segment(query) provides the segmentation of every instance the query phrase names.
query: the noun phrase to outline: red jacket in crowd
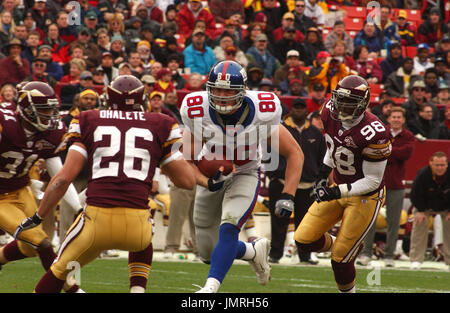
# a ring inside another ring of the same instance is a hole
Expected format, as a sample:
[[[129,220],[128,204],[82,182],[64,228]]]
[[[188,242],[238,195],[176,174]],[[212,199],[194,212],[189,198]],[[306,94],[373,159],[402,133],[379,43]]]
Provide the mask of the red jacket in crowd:
[[[201,8],[197,16],[195,17],[189,6],[189,2],[182,7],[178,13],[177,17],[177,21],[180,34],[185,38],[189,38],[194,30],[194,25],[196,20],[204,20],[206,23],[206,29],[205,33],[209,38],[214,39],[216,32],[216,22],[214,17],[208,8]]]

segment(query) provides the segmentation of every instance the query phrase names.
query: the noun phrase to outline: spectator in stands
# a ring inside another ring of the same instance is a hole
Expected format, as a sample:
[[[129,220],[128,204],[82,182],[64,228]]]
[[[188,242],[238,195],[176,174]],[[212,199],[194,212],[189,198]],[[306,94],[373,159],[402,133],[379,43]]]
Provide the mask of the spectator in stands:
[[[205,90],[205,86],[203,78],[201,74],[195,72],[190,75],[188,80],[185,86],[184,90],[193,91],[201,91]]]
[[[331,50],[331,56],[334,58],[338,59],[342,59],[344,64],[348,67],[348,71],[351,72],[353,71],[356,75],[357,69],[357,64],[355,60],[353,58],[347,51],[346,43],[345,42],[341,40],[337,40]]]
[[[446,54],[447,58],[437,57],[434,62],[435,66],[435,68],[438,74],[439,82],[444,82],[448,85],[450,85],[450,72],[448,60],[449,60],[450,51]]]
[[[275,0],[261,0],[262,9],[262,13],[267,17],[266,24],[266,31],[271,33],[275,29],[281,26],[281,22],[283,15],[289,11],[285,0],[278,0],[278,7]]]
[[[305,12],[305,6],[306,8],[305,0],[296,0],[294,6],[294,10],[291,12],[293,13],[295,18],[294,23],[294,27],[305,35],[306,35],[307,30],[311,27],[317,27],[316,23],[309,17],[304,14]]]
[[[46,9],[46,0],[35,0],[34,3],[31,8],[31,12],[33,16],[33,18],[36,23],[36,27],[37,27],[42,30],[45,30],[49,24],[53,21],[55,17]]]
[[[184,62],[184,58],[181,47],[178,44],[177,39],[173,36],[171,36],[166,38],[165,46],[162,50],[162,53],[165,59],[161,60],[164,66],[167,66],[168,62],[168,57],[171,55],[177,55],[178,57],[180,67],[183,67],[182,66]]]
[[[62,77],[60,81],[61,83],[66,84],[72,84],[74,85],[79,83],[80,75],[82,72],[86,70],[86,62],[82,59],[77,58],[73,58],[70,62],[70,70],[69,74]]]
[[[94,86],[105,86],[104,83],[104,72],[102,68],[98,68],[94,70],[92,74],[94,75],[92,77]]]
[[[290,66],[286,74],[286,78],[282,81],[279,84],[282,91],[282,94],[287,94],[289,93],[290,83],[293,79],[299,79],[303,82],[303,86],[306,86],[307,89],[309,89],[309,79],[305,72],[301,70],[301,68],[297,66],[292,66],[291,68]]]
[[[202,75],[208,74],[211,67],[216,63],[216,59],[213,51],[210,47],[205,44],[206,36],[205,32],[201,29],[197,29],[193,31],[192,44],[186,47],[183,52],[184,58],[184,66],[190,68],[191,72],[196,72]]]
[[[89,31],[84,27],[83,27],[78,35],[78,39],[74,41],[70,44],[70,49],[72,50],[74,46],[82,46],[84,50],[85,59],[87,68],[90,70],[98,66],[101,55],[100,49],[98,47],[95,43],[91,41],[91,35]]]
[[[0,102],[3,104],[7,103],[8,104],[12,105],[13,109],[14,112],[15,110],[15,102],[17,95],[17,90],[15,86],[11,84],[5,84],[5,85],[1,87],[0,94]]]
[[[183,124],[182,120],[178,106],[178,97],[176,91],[166,93],[164,97],[163,108],[164,108],[170,111],[176,119],[179,124]]]
[[[10,12],[13,18],[16,25],[19,25],[22,20],[22,16],[23,10],[19,7],[17,2],[13,0],[3,0],[0,6],[0,11],[6,11]]]
[[[308,100],[307,98],[306,100],[307,108],[307,112],[310,113],[319,110],[327,99],[325,96],[326,96],[326,92],[325,88],[322,84],[318,83],[317,83],[315,84],[314,84],[310,91]]]
[[[325,23],[325,14],[322,8],[317,4],[318,0],[306,0],[305,5],[306,3],[306,6],[304,14],[313,20],[318,27],[324,25]]]
[[[379,14],[375,15],[376,26],[383,32],[388,28],[393,25],[393,23],[390,18],[391,16],[391,9],[390,5],[386,4],[382,4],[380,8]]]
[[[428,43],[426,44],[432,45],[441,40],[444,34],[448,34],[450,30],[446,23],[442,20],[440,14],[439,9],[435,7],[430,10],[428,18],[419,26],[417,36],[417,42]]]
[[[195,21],[201,19],[206,22],[206,26],[205,35],[212,39],[215,39],[216,27],[216,21],[214,17],[209,10],[203,6],[200,0],[190,0],[185,3],[178,13],[178,25],[179,33],[185,38],[190,37],[194,29],[194,25]]]
[[[228,19],[232,16],[237,13],[243,17],[245,15],[243,2],[240,0],[210,0],[209,3],[209,8],[217,23],[225,24]]]
[[[312,27],[307,30],[305,41],[303,43],[303,51],[301,51],[301,58],[305,63],[306,66],[312,66],[314,61],[320,51],[324,51],[326,50],[322,40],[322,37],[318,28]]]
[[[450,87],[443,82],[439,84],[439,89],[437,95],[431,101],[438,107],[450,107],[450,97],[449,99],[450,92]]]
[[[84,16],[84,24],[87,30],[91,33],[91,37],[95,40],[96,38],[96,34],[99,28],[100,28],[104,25],[99,24],[98,20],[98,16],[94,10],[93,9],[87,11]]]
[[[167,21],[171,21],[176,22],[177,15],[178,11],[175,5],[176,4],[170,4],[166,7],[165,16],[165,20]]]
[[[69,44],[76,40],[78,35],[76,28],[72,25],[69,25],[68,14],[68,13],[64,11],[60,11],[57,16],[56,23],[58,26],[59,30],[59,34],[61,38],[62,39]]]
[[[281,23],[281,26],[277,28],[272,32],[275,42],[279,41],[284,38],[285,32],[289,29],[293,29],[294,33],[294,40],[299,43],[303,42],[305,36],[304,35],[301,31],[295,29],[294,25],[294,21],[295,17],[293,13],[289,12],[286,12],[283,16]]]
[[[143,3],[148,13],[149,18],[159,23],[160,24],[162,24],[164,20],[164,13],[159,7],[155,5],[156,0],[144,0]]]
[[[450,34],[445,34],[442,38],[436,45],[435,58],[440,57],[446,59],[446,57],[449,50],[450,52]],[[448,59],[447,62],[448,63],[449,63]],[[17,25],[16,28],[17,30]]]
[[[307,211],[310,205],[314,202],[313,196],[313,191],[314,183],[318,177],[320,167],[326,151],[326,145],[324,137],[319,129],[309,124],[307,120],[307,105],[303,99],[297,98],[293,100],[291,109],[289,114],[283,118],[283,124],[303,150],[305,155],[305,164],[302,175],[295,194],[294,217],[295,228],[297,228]],[[266,173],[270,180],[268,189],[269,197],[269,207],[271,219],[271,247],[269,255],[269,262],[277,264],[283,255],[283,253],[287,230],[290,218],[281,218],[275,215],[275,202],[280,199],[285,184],[284,178],[284,173],[286,166],[286,161],[281,155],[278,167],[274,170]],[[318,261],[312,260],[310,252],[303,251],[298,246],[298,254],[300,261],[312,265],[316,265]]]
[[[392,141],[392,152],[388,158],[384,176],[384,180],[386,185],[386,198],[385,202],[386,208],[386,220],[387,226],[384,262],[386,267],[395,267],[394,258],[394,254],[398,238],[398,233],[400,222],[400,218],[403,208],[403,202],[405,195],[405,186],[403,182],[406,171],[406,161],[411,158],[414,148],[414,137],[412,133],[404,127],[406,121],[405,116],[405,110],[400,107],[393,107],[388,116],[389,127],[387,127],[394,139]],[[363,265],[367,265],[371,259],[372,255],[375,236],[376,222],[370,229],[364,241],[362,256],[358,259],[357,263]]]
[[[292,50],[297,51],[302,55],[305,55],[306,53],[304,46],[300,42],[295,39],[296,33],[297,32],[293,26],[290,26],[286,28],[285,27],[283,36],[280,40],[275,43],[275,45],[277,48],[274,53],[274,55],[281,64],[286,64],[286,58],[287,52]]]
[[[118,35],[123,36],[125,35],[125,26],[123,18],[121,14],[116,14],[108,21],[107,25],[107,29],[111,38]]]
[[[66,75],[69,73],[70,69],[70,60],[75,59],[81,59],[85,60],[86,58],[85,54],[84,53],[84,49],[83,47],[78,45],[74,45],[71,49],[67,50],[71,53],[70,54],[67,58],[69,61],[66,63],[61,65],[63,69],[64,74]]]
[[[259,85],[259,90],[262,91],[268,92],[272,92],[272,88],[273,84],[271,80],[266,78],[265,78],[263,79],[262,79]]]
[[[409,91],[410,86],[413,86],[414,82],[421,79],[421,76],[414,69],[414,62],[411,57],[404,58],[402,66],[396,71],[391,73],[387,78],[384,83],[384,87],[390,97],[401,97],[408,98],[409,96],[408,89]]]
[[[300,79],[296,78],[295,78],[289,81],[289,89],[287,94],[285,95],[289,96],[306,97],[308,96],[308,91],[306,90],[307,86],[305,86],[304,81]]]
[[[46,62],[46,68],[45,72],[50,76],[57,81],[61,79],[64,74],[62,67],[57,63],[52,61],[52,47],[48,45],[41,45],[40,47],[39,45],[38,53],[37,57]]]
[[[155,77],[157,80],[154,87],[154,90],[162,92],[163,94],[174,91],[176,90],[172,81],[172,71],[165,67],[162,67],[158,72],[156,77]]]
[[[257,90],[259,89],[259,85],[262,80],[264,76],[264,74],[263,70],[260,65],[254,62],[249,64],[247,68],[247,74],[248,78],[247,87],[251,90]]]
[[[136,51],[131,51],[128,55],[128,61],[131,67],[132,75],[137,76],[135,77],[141,78],[142,75],[144,71],[144,69],[142,65],[142,61],[141,61],[139,53]]]
[[[371,113],[372,113],[378,117],[385,125],[389,125],[388,118],[391,112],[392,108],[396,106],[394,101],[390,99],[386,99],[384,100],[379,100],[380,104],[375,106],[371,109]]]
[[[237,49],[234,43],[233,38],[228,32],[224,32],[220,37],[219,44],[213,50],[217,63],[226,59],[226,50],[228,47],[232,47],[235,49],[230,50],[229,53],[234,53],[234,60],[240,64],[244,67],[248,66],[248,61],[245,55],[245,53],[240,50]]]
[[[66,41],[63,40],[59,35],[59,29],[57,24],[53,23],[48,26],[47,34],[43,39],[42,45],[43,43],[52,47],[52,59],[56,62],[61,66],[68,62],[69,58],[69,46]]]
[[[156,78],[158,73],[163,67],[162,63],[156,61],[151,64],[149,74]]]
[[[111,47],[110,51],[113,57],[113,62],[114,66],[118,67],[121,63],[127,60],[127,55],[125,51],[124,44],[124,40],[122,36],[118,35],[114,35],[111,39]]]
[[[314,61],[313,66],[309,73],[310,88],[312,88],[314,84],[318,83],[322,84],[325,88],[326,92],[329,93],[334,89],[339,81],[349,74],[349,72],[346,66],[343,62],[344,60],[338,57],[334,59],[327,51],[320,51],[317,56],[317,60]]]
[[[115,79],[118,75],[118,68],[114,66],[113,61],[113,57],[111,53],[109,52],[104,52],[102,55],[100,65],[96,68],[103,70],[104,74],[104,84],[107,85]]]
[[[316,110],[308,114],[308,118],[307,116],[308,121],[310,121],[311,125],[312,125],[319,129],[322,133],[324,132],[324,128],[322,119],[321,118],[320,111]]]
[[[35,31],[30,31],[27,37],[26,44],[26,45],[21,53],[21,57],[25,59],[31,64],[36,56],[37,56],[39,44],[40,42],[40,35],[39,33]]]
[[[423,75],[428,68],[433,68],[434,66],[430,59],[429,47],[426,43],[422,43],[417,46],[416,55],[414,58],[414,69],[421,75]]]
[[[410,269],[420,269],[423,262],[429,236],[428,235],[429,216],[432,214],[440,214],[443,228],[444,257],[446,265],[450,267],[450,214],[449,210],[450,206],[450,176],[448,172],[449,163],[447,153],[440,151],[433,153],[430,159],[430,164],[419,170],[412,184],[410,195],[410,200],[414,207],[414,219],[411,237],[411,247],[409,252],[409,256],[411,261]]]
[[[108,51],[110,51],[111,47],[110,36],[106,28],[101,28],[97,31],[96,36],[97,40],[96,42],[99,49],[101,53]]]
[[[30,63],[25,59],[20,56],[23,47],[19,39],[13,39],[5,46],[5,51],[6,57],[0,60],[0,87],[8,83],[15,85],[22,81],[26,77],[30,74]]]
[[[376,27],[376,25],[372,22],[368,22],[366,19],[363,29],[359,31],[354,39],[354,47],[361,45],[366,46],[370,54],[370,57],[375,59],[381,54],[381,50],[385,48],[385,43],[382,36],[380,36],[380,31]]]
[[[26,39],[28,34],[27,28],[23,24],[21,25],[16,25],[14,32],[13,37],[18,39],[24,44],[26,43]]]
[[[447,138],[439,138],[447,134],[441,134],[441,130],[439,126],[439,119],[433,119],[433,105],[429,103],[424,103],[418,110],[418,115],[413,119],[408,119],[408,128],[418,139],[422,141],[428,139],[449,139]]]
[[[12,17],[12,13],[8,11],[2,10],[4,11],[0,11],[0,43],[2,46],[8,43],[10,39],[12,39],[15,33],[15,28],[16,26],[14,21]]]
[[[145,90],[144,92],[147,97],[154,91],[154,86],[156,82],[155,78],[151,75],[144,75],[141,79],[141,81],[144,85]]]
[[[262,27],[257,23],[252,23],[248,26],[246,35],[239,43],[239,48],[246,54],[247,50],[253,46],[257,35],[259,35],[262,31]]]
[[[337,20],[334,25],[333,30],[325,37],[324,41],[324,45],[327,51],[332,54],[332,50],[334,47],[336,42],[338,41],[342,41],[345,43],[346,51],[349,55],[352,55],[353,53],[354,48],[353,44],[353,40],[350,36],[345,30],[345,25],[343,21],[339,20]]]
[[[425,72],[423,78],[424,76],[424,80],[426,87],[426,91],[431,93],[431,98],[432,98],[436,97],[439,90],[438,75],[438,74],[435,68],[428,68]]]
[[[176,90],[178,90],[183,89],[186,83],[186,79],[180,74],[180,59],[178,55],[176,54],[171,54],[167,59],[168,61],[167,68],[171,71],[172,75],[171,80]]]
[[[383,74],[381,83],[384,83],[389,75],[393,72],[394,72],[403,64],[402,47],[400,43],[394,43],[390,46],[390,50],[387,57],[382,61],[381,60],[380,67],[381,69]]]
[[[145,29],[151,32],[154,36],[158,37],[160,34],[160,30],[161,24],[149,18],[148,12],[145,6],[142,3],[137,6],[136,12],[136,16],[141,19],[141,32],[144,28]]]
[[[396,22],[385,29],[383,33],[385,37],[389,39],[392,42],[396,41],[400,41],[401,46],[412,46],[416,45],[416,29],[415,25],[407,20],[407,11],[403,10],[399,10],[399,12],[396,18]]]
[[[271,79],[276,69],[280,67],[280,63],[270,52],[267,48],[268,43],[268,39],[265,34],[261,33],[256,37],[255,41],[254,46],[247,50],[246,56],[250,64],[251,63],[255,62],[264,70],[264,76]]]
[[[366,79],[369,84],[374,84],[381,83],[383,75],[380,65],[376,61],[369,57],[369,52],[366,46],[360,46],[356,46],[353,55],[353,57],[356,62],[356,70],[358,74],[362,77]]]
[[[100,12],[101,12],[103,20],[107,22],[114,17],[116,13],[124,13],[127,9],[126,4],[119,0],[100,0],[97,7]]]
[[[306,74],[301,70],[301,65],[302,67],[303,63],[300,59],[300,55],[299,51],[295,50],[289,50],[286,54],[285,61],[282,66],[275,71],[274,77],[273,79],[275,84],[279,84],[286,79],[287,79],[287,75],[290,68],[296,68],[304,74],[302,74],[304,81],[308,80],[308,78]]]
[[[32,63],[31,72],[29,76],[24,79],[24,81],[37,81],[44,82],[48,84],[52,87],[53,87],[53,89],[57,82],[53,77],[49,76],[46,72],[47,64],[46,60],[38,58],[37,56]]]

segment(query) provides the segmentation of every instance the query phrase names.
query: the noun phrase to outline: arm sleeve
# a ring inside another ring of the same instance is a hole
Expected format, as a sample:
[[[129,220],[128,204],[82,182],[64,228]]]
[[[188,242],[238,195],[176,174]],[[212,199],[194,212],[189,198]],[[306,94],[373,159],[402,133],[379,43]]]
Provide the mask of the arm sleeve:
[[[70,206],[73,210],[76,214],[81,207],[81,205],[79,199],[78,194],[73,184],[70,184],[63,198]],[[46,160],[46,166],[49,174],[52,178],[62,167],[62,163],[60,157],[55,157],[47,159]]]
[[[347,184],[343,184],[339,185],[340,190],[342,195],[350,197],[353,196],[363,195],[375,190],[379,187],[383,179],[385,168],[388,160],[384,160],[379,162],[371,162],[364,160],[362,167],[364,175],[364,178],[358,180],[351,184],[351,188],[347,188]]]

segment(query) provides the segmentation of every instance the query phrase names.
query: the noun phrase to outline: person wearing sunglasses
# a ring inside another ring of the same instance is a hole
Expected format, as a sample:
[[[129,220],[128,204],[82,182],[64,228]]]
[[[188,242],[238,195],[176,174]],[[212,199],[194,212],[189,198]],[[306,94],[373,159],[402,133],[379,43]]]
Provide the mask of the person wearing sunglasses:
[[[46,72],[47,64],[45,60],[41,58],[36,58],[32,63],[31,70],[31,74],[25,78],[25,81],[39,81],[44,82],[48,84],[52,87],[54,87],[57,82],[53,77],[49,76]]]

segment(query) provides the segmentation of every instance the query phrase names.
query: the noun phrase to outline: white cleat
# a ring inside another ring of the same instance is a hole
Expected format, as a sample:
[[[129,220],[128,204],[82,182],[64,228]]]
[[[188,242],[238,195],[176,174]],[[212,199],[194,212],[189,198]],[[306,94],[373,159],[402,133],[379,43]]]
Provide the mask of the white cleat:
[[[411,263],[410,268],[410,269],[415,270],[419,270],[421,267],[421,262],[415,261]]]
[[[203,287],[199,290],[194,293],[217,293],[214,290],[214,288],[210,286],[206,286],[204,287]]]
[[[367,266],[371,261],[371,257],[365,256],[367,255],[363,255],[361,256],[356,260],[356,264],[364,266]]]
[[[255,250],[255,257],[249,261],[250,265],[256,274],[258,283],[262,285],[266,285],[270,281],[271,277],[270,273],[271,269],[268,260],[270,249],[270,241],[266,238],[261,238],[256,240],[252,243]]]

